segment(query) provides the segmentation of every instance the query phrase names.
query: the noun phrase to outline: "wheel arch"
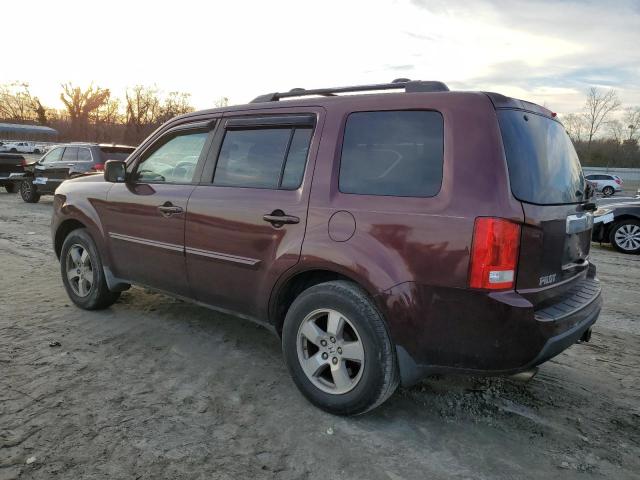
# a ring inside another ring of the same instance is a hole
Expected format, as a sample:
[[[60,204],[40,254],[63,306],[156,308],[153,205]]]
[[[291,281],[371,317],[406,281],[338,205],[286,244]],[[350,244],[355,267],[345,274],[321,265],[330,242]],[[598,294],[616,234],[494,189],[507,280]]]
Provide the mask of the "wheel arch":
[[[69,234],[74,230],[81,228],[87,228],[87,225],[78,220],[74,218],[70,218],[63,221],[57,228],[55,232],[54,243],[54,248],[57,258],[59,259],[64,241]]]
[[[292,272],[282,278],[280,282],[273,288],[269,304],[269,321],[273,326],[277,334],[281,336],[282,328],[287,311],[297,296],[307,289],[315,285],[337,280],[344,280],[354,283],[369,295],[375,304],[375,292],[369,284],[361,279],[349,272],[345,272],[338,268],[334,269],[323,267],[315,268],[311,267],[306,269]]]

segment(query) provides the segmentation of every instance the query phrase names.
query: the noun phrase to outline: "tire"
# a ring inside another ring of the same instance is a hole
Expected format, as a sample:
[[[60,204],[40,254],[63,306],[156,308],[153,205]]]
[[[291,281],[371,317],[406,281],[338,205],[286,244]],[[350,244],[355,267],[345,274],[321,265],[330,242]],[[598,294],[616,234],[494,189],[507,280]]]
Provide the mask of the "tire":
[[[109,290],[104,273],[103,266],[96,244],[85,228],[80,228],[69,233],[63,243],[60,256],[60,264],[63,283],[70,299],[79,307],[86,310],[97,310],[107,308],[117,301],[120,296],[120,292],[113,292]]]
[[[305,290],[294,300],[286,315],[283,327],[282,340],[283,355],[288,369],[299,390],[311,403],[330,413],[340,415],[355,415],[364,413],[383,403],[397,389],[399,378],[396,353],[382,316],[366,293],[356,285],[347,281],[333,281],[316,285]],[[343,324],[342,330],[328,327],[330,314],[334,324]],[[347,358],[362,358],[360,363]],[[308,339],[315,336],[313,343]]]
[[[39,154],[41,153],[39,149],[36,149],[32,152],[35,154]]]
[[[610,242],[614,247],[617,250],[623,253],[634,254],[640,254],[640,221],[628,219],[630,220],[623,220],[613,225],[610,231]]]
[[[10,151],[10,153],[17,153],[17,149],[15,148],[11,148]]]
[[[607,196],[612,196],[615,192],[614,188],[610,186],[605,186],[602,190],[603,195],[609,197]]]
[[[17,190],[16,184],[14,183],[11,183],[4,185],[5,190],[9,193],[15,193]]]
[[[20,182],[20,188],[19,186],[21,196],[24,201],[28,203],[35,203],[39,202],[40,198],[40,193],[37,192],[36,188],[30,180],[24,180]]]

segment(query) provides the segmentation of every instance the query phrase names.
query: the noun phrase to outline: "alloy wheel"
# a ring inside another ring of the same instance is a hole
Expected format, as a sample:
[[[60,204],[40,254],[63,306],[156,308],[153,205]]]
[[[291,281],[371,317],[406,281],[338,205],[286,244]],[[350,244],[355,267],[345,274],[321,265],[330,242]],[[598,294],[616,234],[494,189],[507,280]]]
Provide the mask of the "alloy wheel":
[[[73,244],[69,250],[66,257],[66,267],[67,277],[70,287],[77,296],[82,297],[86,297],[91,291],[94,281],[93,269],[90,256],[88,250],[83,246],[79,244]]]
[[[337,395],[346,393],[355,388],[361,378],[365,366],[364,347],[361,337],[352,322],[338,311],[331,309],[318,309],[306,316],[299,327],[297,339],[297,348],[298,360],[307,378],[318,388],[324,392]]]
[[[634,251],[640,249],[640,226],[633,224],[623,224],[618,227],[614,234],[614,240],[617,246],[622,249],[628,251]]]

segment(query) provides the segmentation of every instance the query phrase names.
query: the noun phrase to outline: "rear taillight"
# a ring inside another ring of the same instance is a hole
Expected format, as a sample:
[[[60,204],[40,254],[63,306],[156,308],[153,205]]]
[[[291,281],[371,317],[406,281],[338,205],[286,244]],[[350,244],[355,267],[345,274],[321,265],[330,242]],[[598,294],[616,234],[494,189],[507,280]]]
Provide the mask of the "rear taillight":
[[[469,284],[471,288],[496,290],[501,289],[510,289],[514,288],[520,237],[520,225],[505,219],[486,217],[478,217],[475,221],[469,273]]]
[[[622,184],[622,183],[621,179],[617,178],[616,177],[615,182],[620,185]]]
[[[91,169],[92,170],[96,171],[100,171],[100,172],[104,171],[104,163],[95,163]]]
[[[23,167],[27,165],[27,163],[26,159],[22,158],[20,163]]]

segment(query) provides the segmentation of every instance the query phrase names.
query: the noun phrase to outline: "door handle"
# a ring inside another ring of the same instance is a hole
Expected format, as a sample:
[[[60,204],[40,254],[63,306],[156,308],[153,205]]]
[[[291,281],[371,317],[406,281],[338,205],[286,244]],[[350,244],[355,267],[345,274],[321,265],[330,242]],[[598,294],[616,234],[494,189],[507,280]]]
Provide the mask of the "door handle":
[[[263,220],[270,223],[275,227],[279,227],[285,224],[296,224],[300,222],[299,217],[294,216],[290,215],[286,215],[282,210],[276,210],[270,213],[263,216]]]
[[[169,217],[175,214],[179,214],[183,212],[183,208],[176,206],[174,206],[171,202],[167,201],[162,205],[157,207],[158,210],[163,217]]]

